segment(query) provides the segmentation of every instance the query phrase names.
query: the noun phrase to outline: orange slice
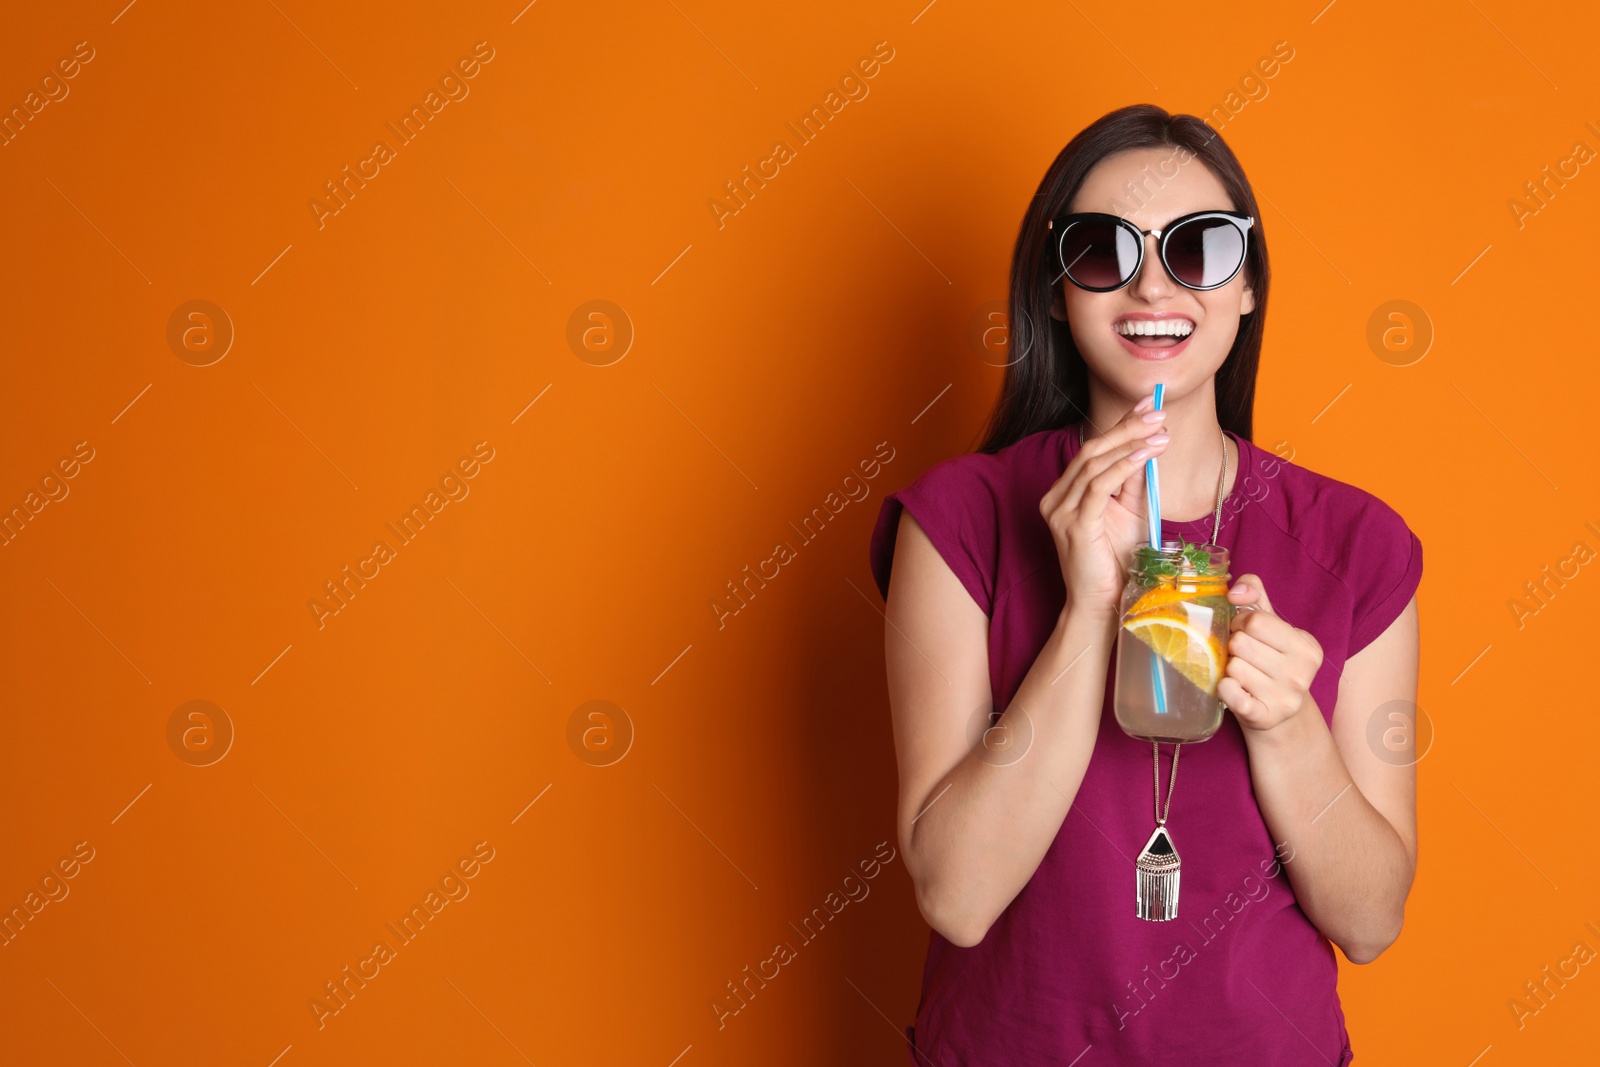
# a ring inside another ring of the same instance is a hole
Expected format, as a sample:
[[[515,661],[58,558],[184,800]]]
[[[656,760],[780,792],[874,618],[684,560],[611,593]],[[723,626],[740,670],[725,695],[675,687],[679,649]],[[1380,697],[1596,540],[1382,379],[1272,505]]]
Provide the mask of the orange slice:
[[[1131,617],[1123,624],[1126,630],[1149,646],[1159,656],[1204,692],[1213,695],[1221,676],[1225,655],[1224,648],[1210,629],[1196,626],[1184,619],[1168,617],[1163,609],[1158,608],[1144,614]]]
[[[1130,617],[1158,611],[1165,617],[1184,619],[1185,614],[1181,607],[1182,603],[1200,596],[1226,596],[1226,583],[1220,579],[1205,576],[1175,579],[1163,579],[1160,584],[1146,591],[1127,611]]]

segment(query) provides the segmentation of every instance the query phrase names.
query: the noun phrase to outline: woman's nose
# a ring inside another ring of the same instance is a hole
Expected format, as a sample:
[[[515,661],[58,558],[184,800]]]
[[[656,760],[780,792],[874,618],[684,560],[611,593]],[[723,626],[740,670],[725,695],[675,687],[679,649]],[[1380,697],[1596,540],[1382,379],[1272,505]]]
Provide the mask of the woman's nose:
[[[1154,235],[1145,235],[1145,255],[1138,274],[1131,283],[1131,289],[1147,302],[1156,302],[1171,295],[1176,289],[1176,283],[1167,272],[1160,258],[1158,238]]]

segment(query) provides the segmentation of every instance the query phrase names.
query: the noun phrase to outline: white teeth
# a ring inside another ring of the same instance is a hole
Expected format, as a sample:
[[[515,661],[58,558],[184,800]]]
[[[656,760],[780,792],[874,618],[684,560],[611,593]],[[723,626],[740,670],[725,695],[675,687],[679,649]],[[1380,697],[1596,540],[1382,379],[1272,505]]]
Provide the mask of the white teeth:
[[[1164,335],[1183,337],[1193,332],[1194,324],[1186,319],[1173,318],[1156,320],[1136,319],[1123,320],[1115,324],[1116,331],[1125,336],[1145,335],[1149,336]]]

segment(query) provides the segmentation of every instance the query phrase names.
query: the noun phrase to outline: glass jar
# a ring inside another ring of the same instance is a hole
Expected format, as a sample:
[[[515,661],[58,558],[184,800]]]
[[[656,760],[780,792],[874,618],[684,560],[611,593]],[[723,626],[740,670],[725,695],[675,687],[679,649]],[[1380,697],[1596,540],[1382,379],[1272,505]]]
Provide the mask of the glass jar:
[[[1221,725],[1223,705],[1215,692],[1228,660],[1227,644],[1235,608],[1227,599],[1229,551],[1217,546],[1164,541],[1159,550],[1143,544],[1136,549],[1121,600],[1113,705],[1118,723],[1131,738],[1166,743],[1190,743],[1208,740]]]

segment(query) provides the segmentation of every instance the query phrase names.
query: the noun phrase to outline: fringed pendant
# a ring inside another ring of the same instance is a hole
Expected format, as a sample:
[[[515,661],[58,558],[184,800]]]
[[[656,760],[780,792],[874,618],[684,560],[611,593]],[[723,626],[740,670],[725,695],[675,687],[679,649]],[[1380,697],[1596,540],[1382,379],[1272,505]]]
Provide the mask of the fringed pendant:
[[[1168,921],[1176,919],[1181,865],[1179,856],[1164,825],[1158,825],[1136,861],[1136,909],[1139,918],[1151,921]]]

